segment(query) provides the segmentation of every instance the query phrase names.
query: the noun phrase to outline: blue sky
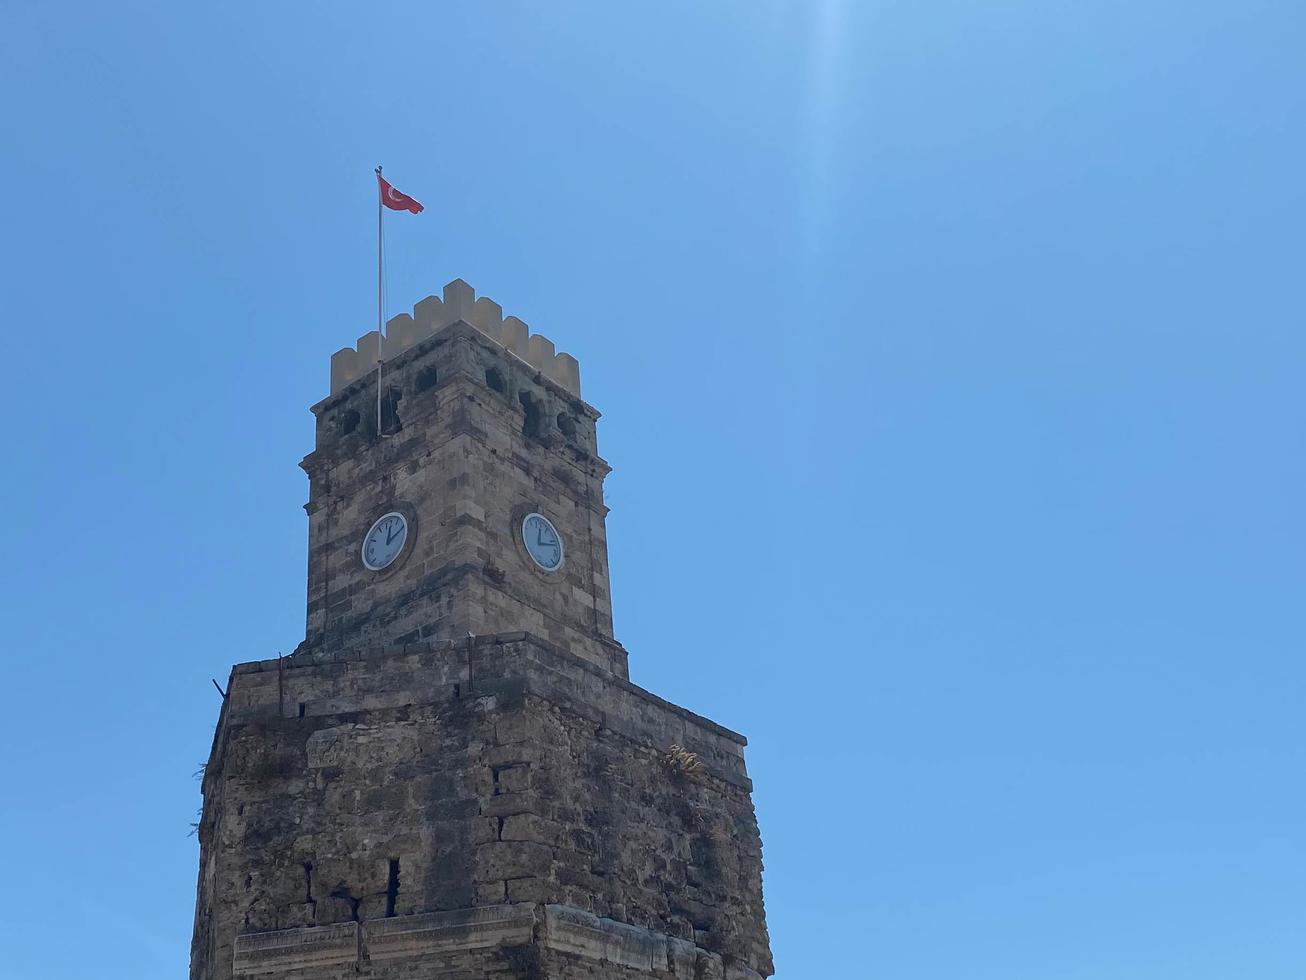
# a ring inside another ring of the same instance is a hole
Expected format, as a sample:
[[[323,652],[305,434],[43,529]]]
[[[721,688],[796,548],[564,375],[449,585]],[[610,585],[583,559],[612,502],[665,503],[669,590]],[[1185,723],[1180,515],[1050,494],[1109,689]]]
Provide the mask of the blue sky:
[[[389,223],[391,314],[460,276],[580,358],[585,397],[602,411],[616,625],[638,684],[749,734],[777,976],[952,980],[1296,980],[1306,973],[1302,617],[1306,570],[1302,280],[1306,158],[1306,12],[1296,3],[1071,0],[412,4],[52,4],[7,0],[0,7],[1,298],[5,336],[1,722],[4,968],[15,979],[181,977],[188,957],[197,850],[188,834],[223,680],[232,663],[289,652],[302,637],[310,406],[327,392],[329,355],[374,322],[374,164],[428,208]]]

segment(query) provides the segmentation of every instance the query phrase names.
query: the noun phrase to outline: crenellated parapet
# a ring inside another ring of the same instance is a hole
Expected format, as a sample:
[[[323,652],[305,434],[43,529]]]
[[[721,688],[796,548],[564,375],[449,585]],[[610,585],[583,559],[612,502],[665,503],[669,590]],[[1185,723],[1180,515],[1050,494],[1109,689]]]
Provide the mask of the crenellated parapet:
[[[569,353],[555,353],[554,343],[542,335],[531,334],[526,323],[514,316],[503,317],[501,305],[486,297],[477,298],[474,289],[463,280],[457,279],[444,286],[443,299],[431,295],[416,304],[412,314],[400,314],[387,321],[385,338],[376,330],[359,337],[356,347],[339,349],[331,358],[331,394],[338,392],[356,380],[376,370],[378,360],[389,360],[455,322],[464,321],[568,391],[580,397],[579,362]]]

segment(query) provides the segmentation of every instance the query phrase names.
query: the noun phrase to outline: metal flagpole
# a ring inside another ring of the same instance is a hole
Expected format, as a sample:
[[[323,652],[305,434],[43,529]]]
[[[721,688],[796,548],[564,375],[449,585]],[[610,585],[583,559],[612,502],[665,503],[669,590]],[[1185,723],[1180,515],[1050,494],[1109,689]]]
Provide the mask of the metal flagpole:
[[[383,267],[382,263],[383,247],[383,223],[382,190],[380,180],[382,169],[379,165],[375,170],[378,177],[377,217],[378,247],[377,276],[378,334],[378,344],[377,411],[377,429],[378,439],[382,434],[382,366],[384,337],[383,308]]]

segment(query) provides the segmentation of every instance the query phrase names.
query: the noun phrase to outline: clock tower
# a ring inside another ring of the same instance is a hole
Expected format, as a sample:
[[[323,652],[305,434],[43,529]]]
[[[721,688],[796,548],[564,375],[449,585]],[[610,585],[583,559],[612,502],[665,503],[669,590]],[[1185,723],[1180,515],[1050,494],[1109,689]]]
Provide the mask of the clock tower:
[[[609,468],[596,451],[596,411],[581,399],[578,362],[460,280],[331,359],[331,394],[315,406],[316,446],[301,464],[310,479],[306,639],[290,657],[234,666],[204,777],[200,867],[191,980],[249,977],[504,978],[759,980],[772,972],[761,894],[760,842],[743,757],[744,737],[629,683],[626,650],[613,638],[602,486]]]
[[[476,299],[470,286],[457,280],[407,314],[391,319],[384,342],[375,331],[332,357],[332,395],[317,405],[316,449],[301,464],[310,477],[307,645],[351,649],[526,629],[624,677],[626,652],[612,639],[602,485],[609,468],[597,454],[594,410],[579,398],[579,364],[486,298]],[[380,567],[363,553],[367,547],[393,548],[397,541],[404,545]],[[383,357],[378,434],[377,357],[380,343]],[[384,541],[368,535],[389,514]],[[556,565],[541,553],[557,547]]]

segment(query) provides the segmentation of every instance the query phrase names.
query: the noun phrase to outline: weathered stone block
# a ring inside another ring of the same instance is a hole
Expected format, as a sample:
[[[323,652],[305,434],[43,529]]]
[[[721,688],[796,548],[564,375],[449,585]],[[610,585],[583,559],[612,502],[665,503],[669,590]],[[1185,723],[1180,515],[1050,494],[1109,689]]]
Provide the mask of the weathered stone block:
[[[533,791],[527,791],[516,793],[503,793],[489,797],[481,802],[480,813],[485,816],[505,817],[524,813],[539,812],[545,808],[538,794]]]
[[[549,899],[554,891],[550,882],[542,878],[533,877],[509,879],[506,883],[508,901],[515,902],[541,903]]]
[[[514,878],[548,875],[552,859],[552,849],[532,841],[517,840],[513,841],[498,841],[476,846],[474,860],[475,874],[478,881],[507,880]]]
[[[504,817],[500,837],[501,841],[530,841],[539,843],[553,848],[561,843],[562,826],[552,821],[533,814],[525,813]]]

